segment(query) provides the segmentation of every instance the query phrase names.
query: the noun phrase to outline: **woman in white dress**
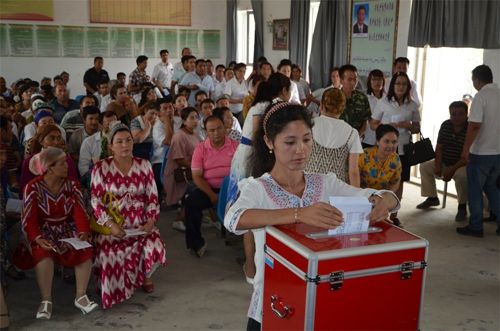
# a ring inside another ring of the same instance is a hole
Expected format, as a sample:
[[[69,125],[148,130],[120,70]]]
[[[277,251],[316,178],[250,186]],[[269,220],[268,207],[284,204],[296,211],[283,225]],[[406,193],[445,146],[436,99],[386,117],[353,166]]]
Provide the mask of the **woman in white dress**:
[[[264,81],[259,84],[255,99],[248,113],[243,126],[241,139],[232,161],[231,168],[230,179],[227,196],[226,209],[236,200],[239,191],[238,184],[239,181],[250,176],[250,164],[248,163],[252,148],[252,140],[257,127],[265,110],[272,102],[285,101],[290,98],[290,92],[291,82],[289,78],[280,73],[274,73],[269,77],[268,81]],[[252,234],[250,232],[244,235],[245,260],[244,271],[248,282],[252,283],[253,276],[255,275],[255,266],[253,262],[253,258],[255,253],[255,246]]]
[[[242,234],[249,230],[254,233],[256,246],[255,260],[257,271],[254,280],[254,289],[248,315],[247,330],[260,330],[262,319],[263,293],[265,226],[296,223],[303,223],[325,229],[332,229],[342,224],[343,218],[339,210],[327,203],[329,196],[366,196],[375,205],[369,217],[372,223],[386,219],[390,210],[396,210],[399,206],[399,201],[392,192],[355,188],[337,179],[334,174],[325,175],[305,173],[304,169],[312,150],[312,123],[310,113],[301,105],[282,102],[270,106],[266,111],[254,137],[252,158],[253,162],[252,177],[242,181],[240,196],[228,212],[224,220],[226,228],[235,233]]]
[[[374,111],[379,100],[381,100],[385,95],[384,87],[385,83],[384,75],[382,71],[378,69],[373,69],[369,74],[367,80],[367,95],[370,106],[371,111]],[[369,123],[369,119],[364,135],[362,142],[363,148],[367,148],[375,146],[376,142],[376,138],[375,131],[371,129]]]

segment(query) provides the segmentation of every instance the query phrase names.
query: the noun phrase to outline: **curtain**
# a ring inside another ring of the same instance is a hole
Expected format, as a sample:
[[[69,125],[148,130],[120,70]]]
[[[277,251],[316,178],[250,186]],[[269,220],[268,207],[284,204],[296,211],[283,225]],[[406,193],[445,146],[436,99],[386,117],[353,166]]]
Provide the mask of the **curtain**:
[[[255,34],[254,53],[253,58],[254,68],[257,63],[258,58],[264,55],[264,25],[263,0],[251,0],[255,23]]]
[[[237,52],[237,0],[227,0],[227,16],[226,39],[226,63],[229,63],[231,61],[236,60]]]
[[[468,47],[475,48],[496,49],[500,48],[500,1],[496,0],[462,0],[458,1],[444,0],[413,0],[410,20],[408,46],[421,47],[427,45],[434,47]]]
[[[292,62],[299,65],[303,71],[303,77],[306,77],[307,52],[308,44],[309,22],[310,0],[291,0],[290,23],[290,38],[289,57]]]
[[[346,63],[347,58],[349,31],[349,12],[350,2],[343,0],[321,0],[317,18],[314,30],[309,63],[309,76],[312,90],[330,85],[329,70],[335,66],[340,66]]]

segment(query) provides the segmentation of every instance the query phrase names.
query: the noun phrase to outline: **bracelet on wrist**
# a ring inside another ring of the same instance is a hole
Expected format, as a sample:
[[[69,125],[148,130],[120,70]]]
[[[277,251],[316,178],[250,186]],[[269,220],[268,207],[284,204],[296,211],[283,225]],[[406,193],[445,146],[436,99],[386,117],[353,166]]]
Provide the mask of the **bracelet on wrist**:
[[[299,209],[300,208],[296,207],[294,209],[294,223],[300,223],[299,220]]]

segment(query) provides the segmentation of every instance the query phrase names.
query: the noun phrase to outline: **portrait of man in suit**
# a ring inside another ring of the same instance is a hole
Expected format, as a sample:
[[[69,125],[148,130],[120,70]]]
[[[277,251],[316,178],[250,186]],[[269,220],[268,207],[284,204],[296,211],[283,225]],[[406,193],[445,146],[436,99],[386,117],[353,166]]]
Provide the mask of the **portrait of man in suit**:
[[[365,22],[367,19],[367,4],[363,4],[361,5],[355,6],[357,20],[355,24],[353,26],[353,34],[358,36],[362,35],[367,36],[368,32],[368,26]]]

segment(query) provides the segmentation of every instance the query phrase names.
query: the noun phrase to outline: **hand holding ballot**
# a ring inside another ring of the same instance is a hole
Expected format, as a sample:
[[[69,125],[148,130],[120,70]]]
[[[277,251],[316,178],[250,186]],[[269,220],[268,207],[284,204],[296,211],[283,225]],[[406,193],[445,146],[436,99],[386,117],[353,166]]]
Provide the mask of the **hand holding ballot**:
[[[318,202],[308,207],[297,208],[297,215],[296,219],[302,223],[326,229],[334,228],[343,225],[343,219],[341,211],[335,207],[329,204],[322,202]]]

